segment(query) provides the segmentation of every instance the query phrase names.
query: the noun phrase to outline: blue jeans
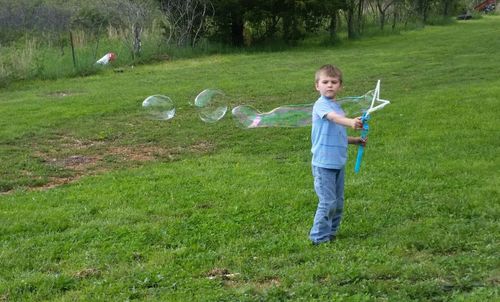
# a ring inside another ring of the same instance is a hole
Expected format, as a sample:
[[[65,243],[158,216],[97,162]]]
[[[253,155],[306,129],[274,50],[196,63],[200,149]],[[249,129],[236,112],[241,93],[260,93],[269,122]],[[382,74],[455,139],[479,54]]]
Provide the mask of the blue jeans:
[[[314,243],[320,243],[330,241],[337,233],[342,217],[344,201],[344,181],[345,169],[329,169],[312,166],[312,170],[314,179],[314,187],[319,200],[314,220],[314,222],[309,235],[310,240]]]

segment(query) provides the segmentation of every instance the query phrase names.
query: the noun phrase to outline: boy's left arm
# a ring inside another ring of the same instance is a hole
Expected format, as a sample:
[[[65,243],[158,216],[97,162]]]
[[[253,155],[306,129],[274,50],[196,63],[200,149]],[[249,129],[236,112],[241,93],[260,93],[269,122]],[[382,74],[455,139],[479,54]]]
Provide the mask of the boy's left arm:
[[[360,137],[356,137],[348,136],[348,144],[361,145],[366,146],[367,139],[364,139]]]

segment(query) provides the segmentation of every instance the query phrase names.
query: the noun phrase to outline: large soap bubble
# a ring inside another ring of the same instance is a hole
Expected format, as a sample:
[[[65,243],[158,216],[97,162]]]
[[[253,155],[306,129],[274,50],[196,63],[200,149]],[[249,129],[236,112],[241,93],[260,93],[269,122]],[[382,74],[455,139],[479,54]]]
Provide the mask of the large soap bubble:
[[[197,109],[200,119],[205,122],[210,123],[214,123],[223,118],[228,108],[226,96],[222,91],[214,89],[207,89],[198,94],[198,95],[195,99],[195,105]]]
[[[374,91],[372,90],[361,96],[351,96],[338,99],[337,102],[342,108],[345,113],[347,117],[355,117],[360,116],[369,109],[371,104],[374,97]]]
[[[241,105],[233,108],[232,115],[238,126],[245,128],[272,127],[302,127],[311,125],[312,119],[312,111],[314,103],[309,104],[280,106],[268,112],[263,113],[251,106],[247,105]],[[374,97],[374,91],[372,90],[361,96],[344,97],[337,100],[336,101],[342,108],[348,117],[355,117],[362,116],[372,105]]]
[[[153,95],[148,97],[143,101],[142,106],[143,108],[151,119],[160,120],[168,120],[174,117],[175,113],[175,106],[173,101],[169,97],[162,95]]]
[[[253,107],[248,105],[241,105],[233,108],[232,115],[237,124],[242,128],[273,127],[303,127],[311,124],[311,115],[313,104],[306,104],[302,105],[290,105],[278,107],[268,112],[262,113],[257,110]]]

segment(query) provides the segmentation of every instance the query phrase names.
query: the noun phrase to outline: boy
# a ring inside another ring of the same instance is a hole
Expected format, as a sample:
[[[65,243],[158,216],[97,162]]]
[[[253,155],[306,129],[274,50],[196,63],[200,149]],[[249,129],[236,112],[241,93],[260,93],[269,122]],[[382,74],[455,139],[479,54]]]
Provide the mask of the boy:
[[[342,88],[342,72],[337,67],[330,65],[324,65],[315,73],[315,88],[321,95],[313,106],[311,139],[312,143],[312,169],[314,180],[314,187],[319,200],[309,238],[314,245],[334,240],[342,217],[344,197],[344,173],[347,156],[347,144],[366,144],[364,140],[359,137],[347,137],[345,126],[358,130],[362,128],[361,118],[347,118],[341,107],[337,104],[335,99],[337,94]]]

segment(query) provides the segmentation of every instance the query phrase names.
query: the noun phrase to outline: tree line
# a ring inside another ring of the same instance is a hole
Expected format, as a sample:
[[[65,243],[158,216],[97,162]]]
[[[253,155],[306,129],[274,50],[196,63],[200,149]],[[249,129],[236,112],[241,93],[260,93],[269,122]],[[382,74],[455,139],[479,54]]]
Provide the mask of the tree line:
[[[254,40],[260,40],[280,38],[287,42],[291,42],[301,39],[308,33],[312,33],[322,30],[327,30],[332,38],[336,37],[342,24],[346,30],[348,39],[355,38],[363,34],[367,22],[374,23],[383,31],[388,25],[394,30],[397,25],[406,25],[411,22],[416,23],[427,24],[431,17],[437,17],[448,18],[463,10],[471,9],[478,1],[449,0],[292,0],[259,0],[255,1],[241,0],[211,0],[214,11],[208,22],[212,22],[215,26],[214,34],[226,42],[235,45],[244,45],[245,39]]]
[[[236,46],[243,46],[275,40],[293,43],[302,39],[308,34],[322,31],[328,33],[333,40],[337,37],[340,29],[346,32],[349,39],[362,35],[368,25],[377,27],[383,31],[417,23],[426,25],[434,18],[449,18],[465,10],[470,10],[481,0],[236,0],[107,0],[103,1],[89,0],[83,4],[76,0],[0,0],[0,45],[11,42],[28,33],[43,34],[49,39],[58,39],[70,30],[79,29],[98,35],[103,34],[103,29],[109,26],[129,30],[131,44],[135,52],[140,52],[141,33],[145,28],[154,27],[162,31],[165,43],[177,46],[195,46],[202,40],[215,41]]]

